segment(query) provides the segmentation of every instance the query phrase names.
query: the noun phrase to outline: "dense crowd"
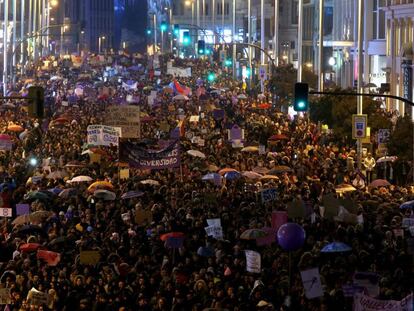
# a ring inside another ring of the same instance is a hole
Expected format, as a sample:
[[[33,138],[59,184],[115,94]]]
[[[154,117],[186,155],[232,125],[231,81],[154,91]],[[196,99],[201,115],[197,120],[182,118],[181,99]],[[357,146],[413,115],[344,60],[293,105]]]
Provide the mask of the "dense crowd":
[[[21,78],[13,90],[24,94],[30,84],[46,87],[46,117],[42,120],[29,118],[24,102],[3,103],[0,112],[0,130],[13,141],[12,151],[0,151],[1,206],[13,208],[13,217],[1,218],[0,273],[1,287],[10,289],[10,300],[6,306],[10,310],[322,310],[351,310],[353,301],[344,291],[344,286],[352,284],[355,271],[378,274],[379,299],[401,300],[413,291],[413,247],[410,231],[402,226],[403,219],[413,217],[412,208],[400,209],[401,204],[414,199],[410,161],[396,167],[392,161],[379,161],[374,149],[364,154],[361,171],[356,165],[356,146],[341,142],[305,117],[282,114],[268,101],[270,94],[253,95],[246,93],[241,83],[232,80],[225,70],[212,62],[201,60],[176,60],[174,66],[192,67],[192,77],[175,79],[182,85],[193,89],[187,100],[174,100],[177,90],[171,84],[175,78],[166,74],[167,60],[160,58],[161,76],[150,59],[114,56],[106,63],[92,63],[85,58],[78,69],[70,61],[60,62],[57,67],[32,70],[37,76]],[[85,144],[87,125],[103,123],[107,106],[125,104],[128,94],[141,109],[141,139],[146,146],[156,149],[158,141],[168,139],[180,120],[181,167],[154,171],[129,168],[129,177],[124,179],[119,175],[125,165],[118,158],[118,147],[92,147]],[[305,244],[297,250],[288,252],[279,246],[275,231],[268,231],[274,236],[268,244],[240,237],[247,230],[272,228],[272,211],[286,211],[292,200],[300,200],[305,207],[303,215],[288,220],[301,225],[306,233]],[[299,271],[319,267],[324,295],[318,298],[307,299]],[[352,220],[323,215],[324,196],[353,201]],[[261,273],[247,272],[245,250],[253,250],[261,254]],[[228,131],[236,124],[244,130],[244,150],[229,142]],[[221,223],[223,239],[206,235],[207,219],[218,219]],[[330,242],[343,242],[353,249],[343,253],[324,253],[320,250]],[[103,189],[115,194],[116,198],[98,197],[89,186],[97,181]],[[259,192],[269,188],[276,189],[277,199],[262,203]],[[96,251],[101,255],[95,264],[85,264],[81,252]],[[202,180],[207,173],[218,173],[227,168],[239,172],[211,180]],[[38,306],[32,296],[37,291],[48,294],[48,301]],[[15,213],[21,204],[30,204],[29,214],[25,219]],[[182,244],[175,246],[162,239],[165,234],[175,235]],[[216,80],[210,83],[205,79],[208,72],[216,72]],[[104,78],[108,66],[117,70],[117,74]],[[158,93],[153,105],[147,102],[152,90]],[[88,181],[70,182],[75,176],[89,176]],[[126,80],[137,81],[136,88],[125,87]],[[192,156],[187,150],[197,150],[206,156]],[[216,116],[217,109],[224,111],[223,116]],[[380,177],[383,183],[370,184]],[[199,117],[195,122],[189,119],[194,115]],[[81,87],[83,95],[74,94]]]

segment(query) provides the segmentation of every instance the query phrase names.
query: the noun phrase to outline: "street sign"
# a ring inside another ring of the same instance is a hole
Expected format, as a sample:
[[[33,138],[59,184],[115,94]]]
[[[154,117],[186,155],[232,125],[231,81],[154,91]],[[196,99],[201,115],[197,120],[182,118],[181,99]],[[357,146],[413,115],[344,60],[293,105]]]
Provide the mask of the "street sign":
[[[377,140],[378,138],[378,144],[383,144],[387,143],[390,135],[390,129],[379,129],[378,131],[378,135]]]
[[[359,115],[355,114],[353,115],[352,116],[352,138],[355,139],[361,139],[366,137],[367,127],[367,114],[363,114]]]
[[[260,80],[266,80],[267,78],[266,70],[266,66],[265,65],[261,65],[259,68],[259,76]]]

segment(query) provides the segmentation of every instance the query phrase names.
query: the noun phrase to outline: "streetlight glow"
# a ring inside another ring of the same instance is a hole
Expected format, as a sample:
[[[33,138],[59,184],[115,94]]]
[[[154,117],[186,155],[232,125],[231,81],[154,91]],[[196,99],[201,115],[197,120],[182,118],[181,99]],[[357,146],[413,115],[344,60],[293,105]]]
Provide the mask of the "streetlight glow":
[[[58,4],[58,0],[51,0],[50,3],[51,7],[56,7]]]

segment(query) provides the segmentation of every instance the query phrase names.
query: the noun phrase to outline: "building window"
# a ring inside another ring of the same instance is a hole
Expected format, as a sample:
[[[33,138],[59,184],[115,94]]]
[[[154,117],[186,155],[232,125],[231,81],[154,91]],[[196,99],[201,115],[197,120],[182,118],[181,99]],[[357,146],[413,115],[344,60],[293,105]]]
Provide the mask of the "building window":
[[[373,11],[373,38],[376,39],[385,39],[385,11],[380,8],[383,7],[383,1],[381,0],[374,0]]]
[[[291,3],[291,23],[294,24],[298,24],[298,0],[293,0]]]

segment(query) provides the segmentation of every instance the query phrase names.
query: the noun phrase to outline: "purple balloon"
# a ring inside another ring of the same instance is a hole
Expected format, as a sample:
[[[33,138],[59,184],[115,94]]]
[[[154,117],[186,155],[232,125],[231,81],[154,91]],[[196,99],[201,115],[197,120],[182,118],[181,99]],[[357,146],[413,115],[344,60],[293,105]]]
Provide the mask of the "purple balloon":
[[[284,250],[289,251],[294,251],[302,247],[305,241],[306,236],[305,231],[302,226],[295,223],[286,223],[279,228],[277,233],[277,237],[279,244]]]

